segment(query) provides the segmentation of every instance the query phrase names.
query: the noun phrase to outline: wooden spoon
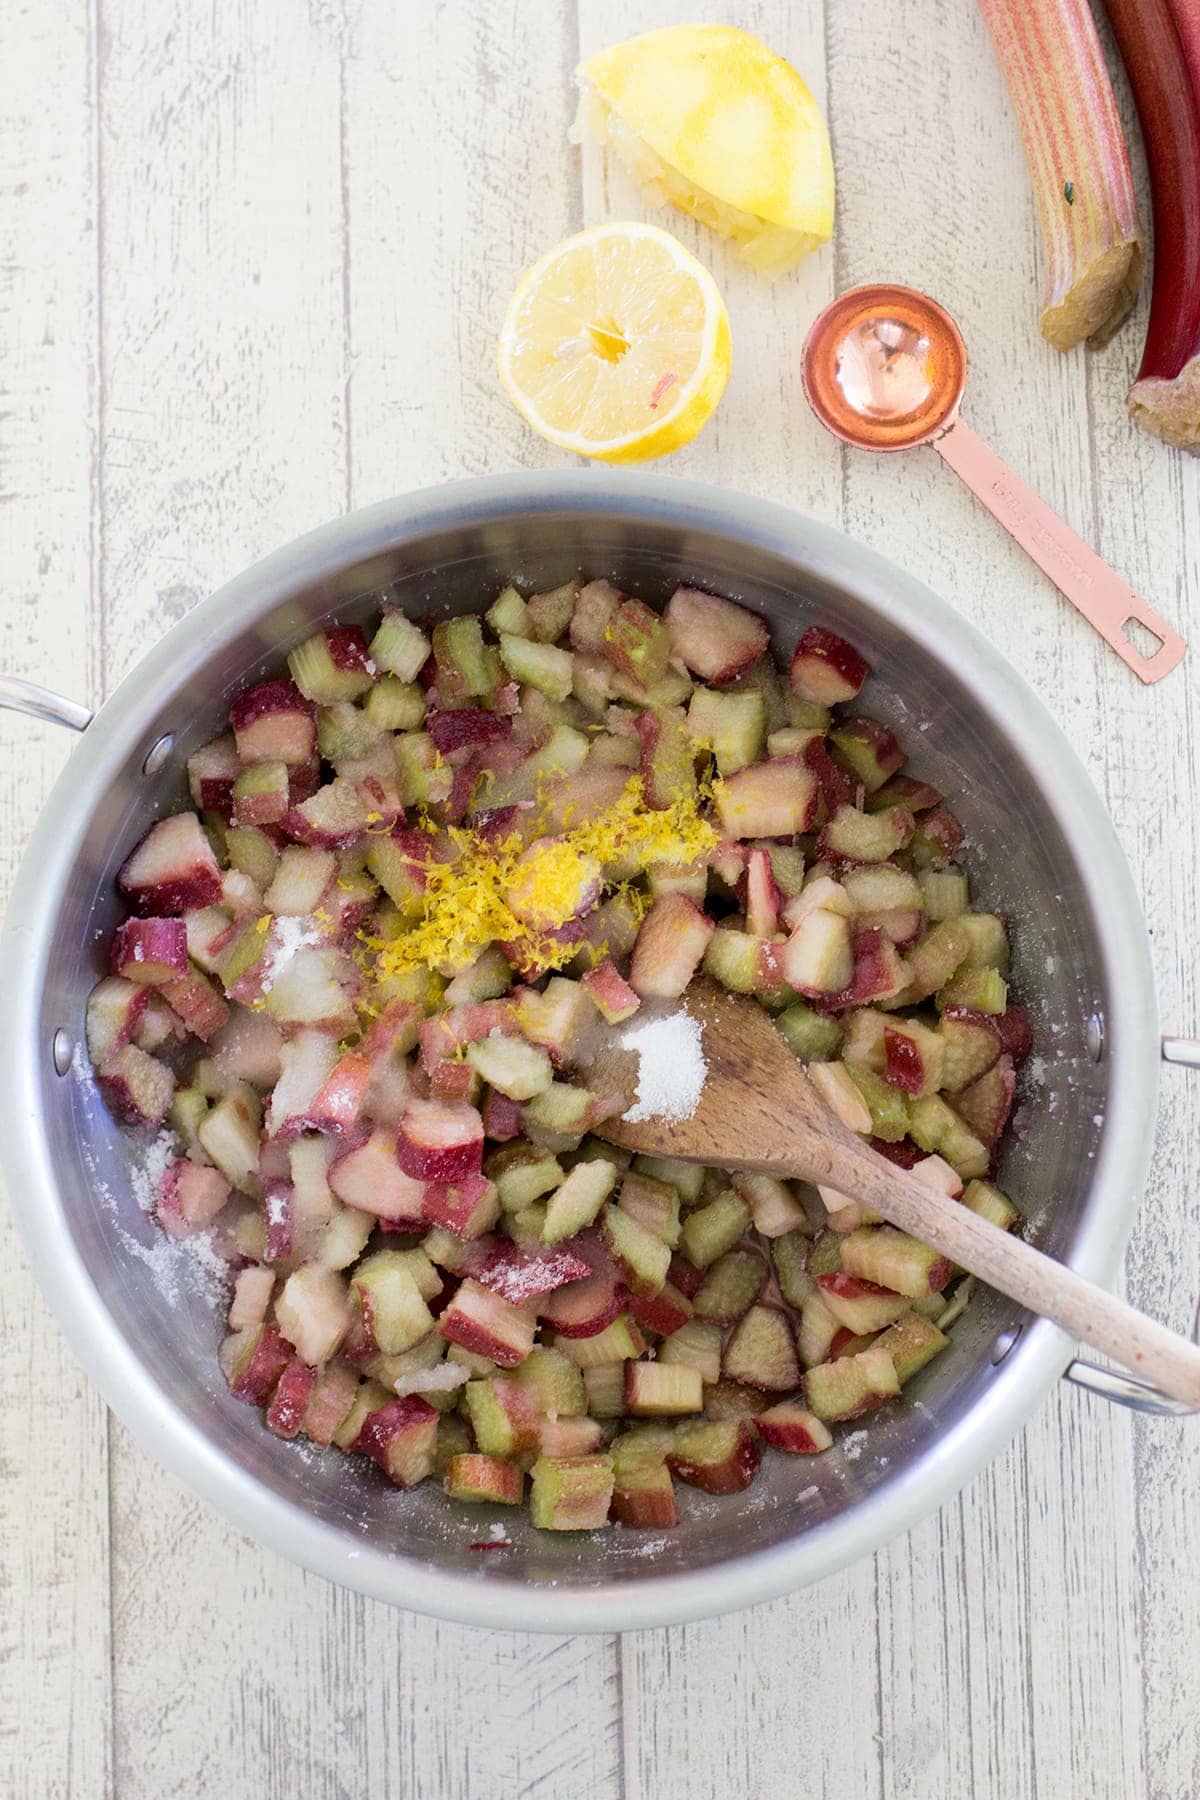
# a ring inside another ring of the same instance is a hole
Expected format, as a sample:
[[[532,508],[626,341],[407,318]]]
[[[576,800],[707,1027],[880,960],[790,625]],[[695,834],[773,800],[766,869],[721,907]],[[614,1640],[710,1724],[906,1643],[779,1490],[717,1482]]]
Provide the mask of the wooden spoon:
[[[1156,1323],[1117,1298],[884,1159],[834,1115],[765,1012],[754,1000],[737,997],[703,977],[689,987],[685,1005],[702,1026],[707,1075],[696,1113],[682,1122],[610,1120],[596,1129],[599,1136],[633,1151],[805,1180],[868,1207],[984,1281],[1194,1409],[1200,1410],[1200,1346]],[[637,1056],[620,1048],[614,1033],[595,1055],[588,1079],[593,1089],[633,1097],[637,1081]]]

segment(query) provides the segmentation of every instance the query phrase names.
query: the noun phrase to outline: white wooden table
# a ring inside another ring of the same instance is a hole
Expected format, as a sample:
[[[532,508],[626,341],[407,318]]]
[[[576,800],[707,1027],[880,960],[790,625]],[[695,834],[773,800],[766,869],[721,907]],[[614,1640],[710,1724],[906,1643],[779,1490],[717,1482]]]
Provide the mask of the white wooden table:
[[[1200,470],[1129,426],[1122,399],[1139,355],[1142,313],[1102,357],[1055,355],[1034,334],[1040,255],[1019,142],[979,18],[961,0],[266,0],[5,0],[0,19],[0,667],[96,703],[163,630],[206,592],[270,548],[347,507],[466,473],[559,461],[525,430],[496,388],[492,348],[507,292],[533,257],[583,222],[643,212],[624,177],[565,144],[579,54],[672,18],[717,17],[755,29],[794,61],[830,110],[839,182],[837,243],[773,287],[761,285],[683,219],[668,220],[724,283],[734,327],[734,376],[714,424],[667,468],[778,499],[837,523],[926,578],[996,640],[1049,703],[1103,791],[1146,900],[1166,1022],[1185,1032],[1200,1022],[1196,674],[1200,645]],[[880,1556],[789,1600],[705,1625],[605,1639],[543,1640],[446,1627],[341,1593],[237,1536],[131,1442],[62,1345],[4,1220],[0,1272],[0,1790],[10,1800],[355,1800],[399,1795],[450,1800],[679,1800],[694,1793],[862,1800],[1193,1800],[1200,1791],[1200,1435],[1061,1392],[973,1487]],[[1144,691],[932,458],[842,456],[804,412],[798,350],[811,315],[836,289],[874,276],[913,280],[946,300],[974,351],[969,416],[1198,645],[1160,690]],[[1127,1275],[1130,1295],[1176,1327],[1190,1326],[1200,1285],[1200,1104],[1185,1075],[1169,1071]],[[7,876],[68,746],[61,735],[0,717],[0,851]]]

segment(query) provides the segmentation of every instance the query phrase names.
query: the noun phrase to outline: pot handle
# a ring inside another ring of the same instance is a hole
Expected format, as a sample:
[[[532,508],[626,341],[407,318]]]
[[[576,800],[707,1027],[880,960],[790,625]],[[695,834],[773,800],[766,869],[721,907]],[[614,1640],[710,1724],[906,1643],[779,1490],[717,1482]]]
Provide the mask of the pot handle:
[[[12,677],[0,675],[0,709],[8,709],[79,732],[86,728],[94,715],[90,709],[40,686]]]
[[[1075,1358],[1066,1369],[1063,1377],[1088,1392],[1111,1402],[1142,1413],[1163,1417],[1179,1417],[1194,1416],[1197,1409],[1184,1401],[1173,1399],[1151,1384],[1118,1370],[1095,1363],[1083,1358]]]
[[[1163,1417],[1192,1416],[1196,1410],[1185,1402],[1173,1399],[1151,1384],[1118,1370],[1095,1363],[1085,1358],[1075,1358],[1064,1372],[1064,1378],[1088,1392],[1106,1400],[1146,1414]],[[1200,1039],[1164,1036],[1161,1042],[1162,1061],[1184,1067],[1200,1069]]]

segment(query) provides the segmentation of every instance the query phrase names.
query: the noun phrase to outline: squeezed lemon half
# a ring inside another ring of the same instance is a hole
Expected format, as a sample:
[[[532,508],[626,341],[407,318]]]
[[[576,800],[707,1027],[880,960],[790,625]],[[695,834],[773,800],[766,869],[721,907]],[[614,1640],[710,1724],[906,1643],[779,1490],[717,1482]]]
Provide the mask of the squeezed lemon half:
[[[498,360],[500,381],[529,424],[546,439],[569,451],[607,462],[632,462],[662,456],[691,441],[710,417],[727,383],[731,359],[731,339],[725,306],[713,278],[677,240],[660,228],[642,223],[610,221],[564,240],[524,274],[511,298],[500,337]]]
[[[827,127],[812,95],[795,69],[748,32],[724,25],[680,25],[654,30],[614,46],[584,61],[575,72],[582,99],[572,135],[577,141],[585,130],[612,149],[654,204],[669,201],[738,245],[740,255],[763,274],[779,274],[832,236],[834,209],[834,173]]]

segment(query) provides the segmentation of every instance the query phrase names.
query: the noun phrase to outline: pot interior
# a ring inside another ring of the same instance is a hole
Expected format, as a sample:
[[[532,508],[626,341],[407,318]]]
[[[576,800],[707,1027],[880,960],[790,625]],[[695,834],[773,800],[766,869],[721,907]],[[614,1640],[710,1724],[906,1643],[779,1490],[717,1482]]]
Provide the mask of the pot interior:
[[[850,637],[876,668],[861,706],[890,725],[911,757],[909,769],[942,789],[968,832],[973,895],[1013,922],[1015,992],[1032,1009],[1036,1051],[1022,1078],[1024,1132],[1008,1149],[999,1180],[1025,1211],[1034,1240],[1059,1257],[1079,1247],[1106,1111],[1107,1063],[1089,1053],[1088,1019],[1107,1013],[1110,996],[1093,904],[1049,797],[1055,771],[1032,768],[1020,744],[971,689],[977,670],[954,667],[923,643],[921,630],[894,617],[876,576],[852,576],[829,557],[827,536],[806,553],[801,520],[777,546],[646,511],[638,518],[546,504],[514,516],[436,522],[419,535],[378,532],[368,552],[331,575],[274,559],[258,593],[242,590],[232,631],[213,630],[185,661],[155,652],[155,692],[136,671],[109,709],[127,713],[120,766],[83,824],[49,952],[41,1017],[43,1047],[61,1026],[81,1043],[86,994],[103,969],[107,936],[119,916],[114,873],[151,820],[183,799],[185,757],[223,727],[228,700],[322,621],[366,617],[385,593],[421,621],[486,606],[505,582],[547,588],[582,570],[661,603],[681,579],[745,602],[770,622],[776,651],[786,657],[804,625],[820,621]],[[344,1539],[481,1583],[544,1583],[577,1590],[696,1571],[827,1529],[849,1509],[889,1488],[988,1404],[1005,1371],[992,1363],[998,1335],[1021,1320],[1019,1308],[982,1292],[952,1333],[952,1345],[891,1405],[816,1460],[767,1453],[758,1479],[745,1494],[714,1500],[680,1484],[683,1523],[670,1533],[613,1530],[584,1537],[534,1533],[518,1512],[450,1505],[433,1483],[401,1495],[361,1459],[284,1444],[268,1435],[257,1412],[228,1398],[215,1356],[224,1325],[202,1272],[144,1216],[132,1187],[129,1136],[116,1128],[80,1068],[60,1079],[47,1065],[43,1093],[59,1192],[78,1255],[114,1324],[192,1431],[283,1502],[305,1509]],[[174,747],[157,775],[141,773],[147,749],[168,730]],[[513,1548],[489,1555],[473,1550],[501,1524]],[[402,1566],[391,1598],[404,1601]]]

